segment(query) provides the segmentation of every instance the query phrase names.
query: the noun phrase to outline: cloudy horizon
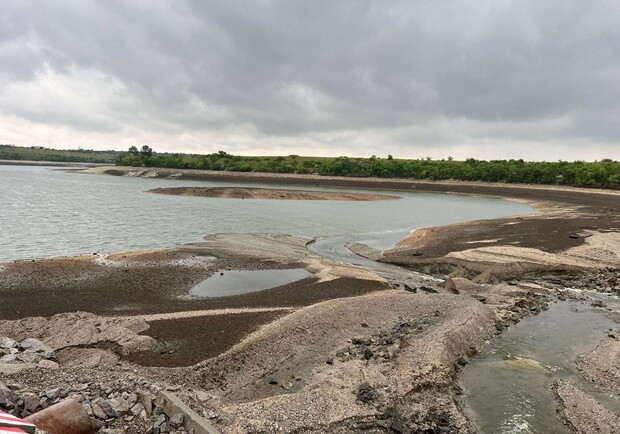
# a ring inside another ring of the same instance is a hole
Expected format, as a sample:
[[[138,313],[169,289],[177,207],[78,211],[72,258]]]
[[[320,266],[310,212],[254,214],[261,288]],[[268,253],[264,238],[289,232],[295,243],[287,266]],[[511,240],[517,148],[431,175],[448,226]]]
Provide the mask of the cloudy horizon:
[[[522,158],[528,160],[581,160],[620,159],[620,44],[620,4],[611,0],[485,1],[466,0],[439,2],[425,0],[384,2],[376,0],[302,1],[297,0],[213,1],[8,1],[3,1],[0,34],[0,143],[68,148],[122,149],[147,143],[157,151],[203,153],[222,151],[243,155],[388,156],[403,158]]]

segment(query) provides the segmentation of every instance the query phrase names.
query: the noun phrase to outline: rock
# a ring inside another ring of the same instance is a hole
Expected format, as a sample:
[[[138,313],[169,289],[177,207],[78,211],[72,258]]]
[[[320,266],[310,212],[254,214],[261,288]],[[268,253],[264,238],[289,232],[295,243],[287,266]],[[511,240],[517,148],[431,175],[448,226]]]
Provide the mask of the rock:
[[[0,363],[11,364],[16,363],[20,363],[20,361],[17,354],[7,354],[9,355],[4,355],[4,356],[0,358]]]
[[[100,418],[104,419],[111,418],[117,416],[109,400],[105,400],[102,398],[96,398],[91,405],[93,408],[93,412],[97,415],[95,406],[99,406],[103,412],[103,417]]]
[[[10,409],[14,408],[14,402],[16,399],[16,397],[12,390],[3,383],[0,382],[0,407],[7,408],[5,409]]]
[[[24,408],[30,413],[34,413],[40,406],[40,401],[39,397],[33,394],[29,394],[29,395],[23,397],[24,403]]]
[[[107,401],[113,411],[113,416],[118,417],[122,416],[128,413],[129,409],[128,403],[125,399],[118,397],[120,398],[114,398]],[[106,412],[107,414],[107,409]]]
[[[0,337],[0,348],[7,349],[14,348],[17,344],[17,342],[13,339],[6,337]]]
[[[35,353],[40,354],[42,358],[49,359],[55,357],[54,351],[48,346],[39,340],[32,338],[27,338],[20,342],[19,345],[25,352],[31,353]]]
[[[138,396],[138,402],[142,404],[147,414],[149,415],[151,414],[153,410],[153,406],[152,397],[150,393],[146,391],[140,390],[136,392]]]
[[[100,419],[104,420],[108,418],[107,414],[99,404],[95,403],[91,403],[91,405],[92,411],[94,416]]]
[[[38,362],[38,367],[46,369],[55,369],[59,368],[59,364],[53,361],[44,359]]]
[[[24,353],[20,353],[16,354],[16,358],[20,361],[26,363],[37,363],[43,359],[42,355],[35,352],[22,352]]]
[[[138,403],[136,404],[130,408],[130,414],[135,416],[140,414],[141,412],[145,410],[143,405],[140,403]]]
[[[184,422],[184,418],[183,414],[176,414],[170,418],[169,422],[172,428],[176,428],[180,427],[183,423]]]
[[[402,433],[404,428],[404,426],[403,422],[401,418],[397,416],[393,416],[395,417],[392,419],[391,428],[391,429],[397,433]]]
[[[61,388],[54,388],[49,390],[44,393],[50,400],[54,400],[59,397],[60,389]]]
[[[164,414],[160,414],[155,420],[154,423],[154,427],[158,427],[162,425],[162,424],[166,422],[166,417]]]
[[[119,356],[110,351],[96,348],[68,348],[57,351],[57,361],[64,367],[81,367],[79,368],[92,367],[109,366],[117,364],[120,358]]]
[[[376,390],[368,383],[362,383],[358,388],[356,396],[357,396],[357,400],[363,403],[369,403],[375,400],[377,396]]]

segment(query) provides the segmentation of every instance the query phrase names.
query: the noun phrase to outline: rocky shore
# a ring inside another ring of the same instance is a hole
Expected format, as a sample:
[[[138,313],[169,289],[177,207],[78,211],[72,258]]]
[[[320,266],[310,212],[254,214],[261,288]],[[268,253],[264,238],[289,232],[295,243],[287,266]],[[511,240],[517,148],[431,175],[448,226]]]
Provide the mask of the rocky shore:
[[[483,221],[419,230],[383,255],[362,245],[350,246],[366,256],[405,267],[412,277],[406,281],[322,258],[306,247],[311,240],[290,236],[225,234],[208,236],[201,242],[158,251],[5,263],[0,268],[0,294],[12,303],[0,305],[0,336],[5,336],[0,365],[0,408],[24,416],[69,396],[80,401],[98,426],[108,433],[150,433],[185,432],[181,418],[163,414],[153,401],[161,390],[170,390],[224,433],[270,432],[391,433],[441,432],[472,433],[477,431],[463,410],[458,381],[460,369],[495,336],[527,316],[541,314],[550,303],[588,295],[567,289],[598,291],[601,297],[614,296],[620,289],[620,194],[609,192],[517,186],[338,179],[334,185],[392,188],[396,182],[401,189],[492,195],[527,201],[542,211],[537,215]],[[190,288],[213,275],[234,270],[255,270],[305,267],[313,277],[265,291],[227,297],[200,299],[190,296]],[[593,394],[568,383],[557,382],[555,389],[559,412],[572,432],[586,432],[595,425],[602,432],[613,432],[618,416]],[[620,397],[617,360],[619,338],[610,331],[591,352],[581,355],[575,363],[585,381],[594,389]],[[176,172],[96,168],[99,173],[114,170],[130,176],[163,176],[186,179],[194,174]],[[29,360],[27,342],[41,341],[41,360]],[[263,175],[245,174],[236,180],[264,182]],[[305,178],[306,185],[331,185],[327,179]],[[436,280],[416,278],[415,270],[437,276]],[[283,178],[279,182],[301,183],[301,177]]]

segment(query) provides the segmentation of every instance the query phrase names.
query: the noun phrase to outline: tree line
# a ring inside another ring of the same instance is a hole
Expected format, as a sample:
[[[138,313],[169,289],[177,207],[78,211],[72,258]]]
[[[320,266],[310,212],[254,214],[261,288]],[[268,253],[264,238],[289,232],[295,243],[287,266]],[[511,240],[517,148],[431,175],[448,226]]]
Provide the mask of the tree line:
[[[376,157],[364,158],[337,157],[333,158],[289,156],[285,157],[257,157],[235,156],[222,151],[205,155],[177,154],[158,154],[146,146],[139,150],[133,146],[128,152],[118,156],[117,163],[121,165],[222,171],[306,174],[359,177],[404,178],[423,180],[454,180],[538,184],[549,184],[616,189],[620,189],[620,162],[607,159],[598,162],[568,161],[550,162],[532,162],[521,160],[497,160],[487,161],[470,158],[464,161],[423,159],[415,160]]]

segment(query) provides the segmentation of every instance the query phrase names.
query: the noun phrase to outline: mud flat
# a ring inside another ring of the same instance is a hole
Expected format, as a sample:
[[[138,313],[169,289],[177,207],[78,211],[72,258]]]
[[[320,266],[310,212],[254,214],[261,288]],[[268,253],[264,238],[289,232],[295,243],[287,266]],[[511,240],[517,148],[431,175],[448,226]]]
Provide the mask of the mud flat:
[[[542,211],[539,215],[482,221],[420,230],[381,257],[367,250],[366,256],[445,278],[441,286],[425,280],[405,286],[365,269],[328,260],[307,249],[308,239],[283,235],[219,234],[173,249],[112,255],[5,263],[0,268],[0,295],[12,302],[0,305],[0,334],[18,340],[37,337],[56,352],[57,369],[28,366],[19,372],[0,374],[0,407],[25,415],[69,395],[78,397],[96,420],[115,432],[142,433],[172,422],[147,409],[158,390],[170,389],[225,433],[270,432],[347,433],[360,431],[403,433],[428,432],[474,433],[477,429],[463,411],[458,382],[461,369],[496,336],[526,316],[543,314],[550,302],[591,297],[586,293],[566,290],[567,286],[598,291],[596,303],[620,290],[618,271],[620,264],[620,194],[572,189],[457,183],[412,182],[408,180],[365,180],[247,174],[242,175],[151,169],[97,168],[93,172],[139,176],[343,186],[492,195],[527,201]],[[313,277],[258,292],[215,298],[190,297],[191,288],[210,277],[233,270],[293,269],[305,268]],[[617,353],[617,330],[611,330],[592,351],[577,358],[578,373],[590,387],[618,396],[617,363],[604,356]],[[579,388],[585,399],[569,388],[556,385],[558,407],[575,432],[588,424],[582,418],[591,408],[606,416],[599,421],[602,431],[615,423],[614,415],[589,388]],[[576,401],[589,407],[573,408]]]
[[[261,188],[217,187],[171,187],[169,188],[160,188],[149,190],[146,193],[174,195],[219,198],[244,199],[292,200],[321,200],[344,201],[371,201],[400,199],[396,196],[378,194],[356,193],[344,193],[279,189]]]

